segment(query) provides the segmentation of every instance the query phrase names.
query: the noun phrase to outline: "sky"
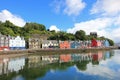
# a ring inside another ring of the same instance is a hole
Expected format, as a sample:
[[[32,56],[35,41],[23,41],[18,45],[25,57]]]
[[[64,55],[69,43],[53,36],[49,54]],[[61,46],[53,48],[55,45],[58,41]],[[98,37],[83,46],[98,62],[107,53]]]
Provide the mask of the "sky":
[[[0,21],[4,22],[7,20],[11,21],[14,24],[18,26],[23,27],[24,26],[26,22],[33,22],[41,24],[44,24],[46,27],[46,29],[54,30],[59,31],[64,31],[70,33],[74,33],[79,30],[83,30],[85,31],[87,35],[91,32],[98,32],[96,33],[100,36],[104,36],[113,40],[116,42],[120,42],[120,9],[119,4],[120,6],[120,0],[1,0],[0,3]]]

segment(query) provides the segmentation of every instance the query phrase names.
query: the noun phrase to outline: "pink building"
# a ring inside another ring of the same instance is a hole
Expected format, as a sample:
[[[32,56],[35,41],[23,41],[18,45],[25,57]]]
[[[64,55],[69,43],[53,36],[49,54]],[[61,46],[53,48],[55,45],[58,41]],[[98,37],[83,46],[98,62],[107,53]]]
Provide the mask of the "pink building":
[[[98,40],[97,42],[97,46],[100,47],[102,46],[102,42]]]

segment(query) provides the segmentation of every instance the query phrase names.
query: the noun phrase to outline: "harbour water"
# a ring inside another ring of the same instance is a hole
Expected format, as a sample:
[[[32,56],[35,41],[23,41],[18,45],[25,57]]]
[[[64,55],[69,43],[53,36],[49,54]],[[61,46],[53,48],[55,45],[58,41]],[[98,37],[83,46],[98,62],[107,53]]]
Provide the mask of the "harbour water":
[[[0,80],[120,80],[120,50],[111,50],[107,51],[100,51],[85,53],[66,53],[54,55],[39,55],[37,54],[25,56],[20,57],[8,58],[0,57]]]

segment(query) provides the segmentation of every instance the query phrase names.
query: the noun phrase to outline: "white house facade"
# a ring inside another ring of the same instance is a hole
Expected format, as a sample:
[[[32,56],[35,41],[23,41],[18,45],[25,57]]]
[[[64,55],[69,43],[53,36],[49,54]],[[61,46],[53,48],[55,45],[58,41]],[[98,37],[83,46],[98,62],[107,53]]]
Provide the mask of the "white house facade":
[[[9,40],[9,48],[13,50],[16,49],[25,49],[25,42],[24,38],[22,38],[19,36],[15,37],[11,37]]]
[[[42,43],[42,49],[49,48],[58,48],[59,45],[57,41],[55,40],[44,40]]]

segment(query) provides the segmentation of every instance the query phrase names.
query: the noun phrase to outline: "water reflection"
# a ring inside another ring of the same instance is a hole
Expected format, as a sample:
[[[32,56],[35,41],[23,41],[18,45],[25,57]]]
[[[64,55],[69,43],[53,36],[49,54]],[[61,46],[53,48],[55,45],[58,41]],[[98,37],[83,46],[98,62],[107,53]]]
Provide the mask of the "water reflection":
[[[116,79],[120,78],[120,77],[116,76],[119,72],[120,74],[120,64],[117,64],[115,58],[116,56],[114,55],[119,55],[120,58],[120,56],[119,54],[114,52],[115,51],[97,51],[99,52],[83,53],[80,54],[76,53],[69,54],[51,55],[30,55],[27,57],[11,58],[0,58],[0,80],[37,80],[74,80],[78,80],[82,78],[82,80],[94,80],[94,78],[96,78],[95,80],[103,79],[104,80]],[[118,67],[114,67],[115,64]],[[117,69],[116,71],[113,69]]]
[[[15,72],[13,71],[17,72],[22,69],[23,69],[23,68],[25,64],[25,58],[21,57],[23,58],[0,58],[0,74],[7,74],[11,72]]]

